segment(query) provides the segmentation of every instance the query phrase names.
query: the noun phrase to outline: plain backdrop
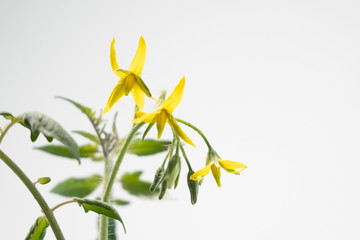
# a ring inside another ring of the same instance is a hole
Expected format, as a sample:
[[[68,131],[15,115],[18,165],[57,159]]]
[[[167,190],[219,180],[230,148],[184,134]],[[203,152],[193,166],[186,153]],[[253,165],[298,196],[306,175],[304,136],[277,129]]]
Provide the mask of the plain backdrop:
[[[140,34],[147,43],[147,55],[142,77],[154,96],[158,96],[163,88],[171,92],[185,74],[186,84],[183,99],[173,115],[187,120],[202,129],[221,158],[245,163],[248,167],[239,177],[222,171],[222,187],[218,188],[212,176],[207,176],[201,187],[197,205],[191,205],[185,178],[187,171],[185,162],[178,188],[167,193],[165,201],[140,199],[128,194],[115,184],[115,196],[131,201],[131,205],[117,208],[128,229],[126,236],[118,224],[118,239],[134,240],[145,239],[173,240],[188,239],[300,240],[305,239],[360,239],[360,196],[359,192],[360,176],[360,93],[360,2],[355,0],[251,1],[119,1],[20,1],[0,0],[0,111],[9,111],[16,115],[28,111],[38,111],[46,114],[61,123],[66,130],[91,130],[91,125],[79,111],[69,104],[53,97],[58,95],[71,98],[98,111],[103,109],[111,91],[119,79],[111,71],[109,56],[110,42],[114,36],[119,65],[126,70],[136,51]],[[51,193],[51,187],[69,177],[83,177],[103,172],[103,164],[84,160],[80,167],[75,161],[51,156],[33,149],[47,142],[42,136],[34,143],[30,142],[29,131],[19,125],[12,128],[1,145],[1,149],[6,153],[33,179],[44,176],[53,178],[50,184],[38,187],[51,207],[68,199]],[[0,223],[1,239],[24,239],[30,227],[41,212],[33,197],[9,168],[0,161]],[[96,214],[85,212],[75,204],[58,209],[55,213],[67,239],[97,239]],[[150,181],[165,155],[159,154],[145,159],[128,154],[119,173],[143,170],[142,179]],[[123,97],[104,118],[111,120],[117,110],[119,130],[123,136],[130,130],[134,102],[131,97]],[[194,169],[198,170],[204,166],[207,149],[200,137],[189,128],[182,127],[198,147],[185,146]],[[164,139],[171,136],[170,127],[165,128]],[[46,239],[56,239],[49,227]],[[74,135],[76,141],[80,144],[87,142],[82,138]],[[151,110],[152,102],[147,100],[145,110]],[[90,198],[95,198],[102,192],[99,188]],[[0,126],[4,127],[8,122],[1,118]],[[157,137],[154,128],[148,136]]]

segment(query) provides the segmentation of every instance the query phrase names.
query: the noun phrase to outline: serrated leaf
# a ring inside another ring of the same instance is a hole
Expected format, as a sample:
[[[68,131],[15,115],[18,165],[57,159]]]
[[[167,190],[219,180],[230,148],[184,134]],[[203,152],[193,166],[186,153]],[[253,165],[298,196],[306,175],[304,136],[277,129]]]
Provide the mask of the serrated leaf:
[[[170,145],[171,143],[170,141],[162,140],[147,139],[143,140],[139,139],[135,139],[137,140],[132,141],[128,149],[128,152],[134,154],[141,156],[151,155],[166,151]]]
[[[125,232],[126,234],[126,230],[123,222],[121,218],[116,209],[104,202],[96,200],[92,200],[88,199],[74,197],[76,198],[72,198],[77,201],[78,204],[84,208],[85,212],[93,211],[94,212],[104,215],[108,217],[113,218],[121,222],[123,226]]]
[[[122,186],[126,191],[133,195],[140,196],[153,196],[158,192],[157,188],[153,193],[149,191],[151,184],[150,182],[143,181],[139,179],[142,173],[142,171],[136,171],[138,172],[130,173],[126,173],[122,176],[121,180]]]
[[[47,218],[45,216],[41,216],[37,218],[35,222],[30,229],[29,233],[28,234],[25,239],[26,240],[43,240],[45,236],[46,232],[46,229],[49,225]]]
[[[100,143],[100,141],[98,137],[98,136],[95,135],[84,131],[73,131],[73,132],[78,134],[98,144]]]
[[[76,159],[76,158],[72,152],[66,147],[61,145],[43,145],[45,146],[35,147],[35,149],[43,151],[47,153],[62,157],[70,158],[72,159]],[[87,144],[89,145],[84,145],[79,147],[79,152],[80,158],[90,158],[94,157],[98,150],[98,146],[97,145],[93,145]]]
[[[80,198],[84,197],[88,195],[94,191],[101,181],[101,177],[98,175],[92,175],[92,176],[85,178],[71,178],[64,181],[56,185],[51,191],[52,192],[63,196],[72,197],[80,197]]]
[[[56,121],[45,115],[41,113],[35,112],[27,112],[22,114],[16,118],[20,123],[31,131],[31,139],[34,143],[38,137],[41,132],[50,143],[54,137],[56,139],[63,144],[72,152],[76,159],[80,162],[79,150],[77,144],[73,139]]]

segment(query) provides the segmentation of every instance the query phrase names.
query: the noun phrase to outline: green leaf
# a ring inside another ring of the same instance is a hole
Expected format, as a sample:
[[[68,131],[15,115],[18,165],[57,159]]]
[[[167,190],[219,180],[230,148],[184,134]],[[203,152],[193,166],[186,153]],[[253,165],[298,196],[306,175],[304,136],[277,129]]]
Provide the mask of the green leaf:
[[[147,139],[143,140],[139,139],[135,139],[137,140],[132,141],[128,149],[128,152],[134,154],[141,156],[150,155],[166,151],[170,145],[171,143],[170,141],[162,140]]]
[[[121,218],[116,209],[104,202],[103,202],[96,200],[92,200],[88,199],[80,198],[75,197],[74,200],[76,200],[78,204],[84,208],[85,212],[93,211],[94,212],[104,215],[108,217],[113,218],[121,222],[123,226],[125,232],[126,234],[126,230],[123,222]]]
[[[88,195],[94,191],[101,181],[101,177],[98,175],[92,175],[92,176],[85,178],[71,178],[64,181],[56,185],[51,191],[52,192],[63,196],[72,197],[84,197]]]
[[[4,117],[5,119],[10,120],[16,119],[11,113],[7,112],[0,112],[0,115]]]
[[[129,201],[120,199],[115,199],[111,200],[111,202],[117,205],[128,205],[131,203]]]
[[[95,135],[84,131],[73,131],[73,132],[78,134],[98,144],[100,143],[100,141],[98,137],[98,136]]]
[[[55,138],[63,144],[72,152],[76,159],[80,162],[79,150],[77,144],[73,139],[56,121],[45,115],[41,113],[35,112],[26,112],[17,117],[17,119],[20,123],[31,131],[31,139],[34,143],[38,137],[41,132],[44,135],[49,142],[50,142]]]
[[[114,219],[113,218],[109,218],[108,221],[108,240],[117,240],[116,231],[116,223]]]
[[[72,152],[66,147],[61,145],[43,145],[45,146],[35,147],[35,149],[43,151],[47,153],[52,154],[58,156],[74,159],[76,158]],[[93,145],[87,144],[89,145],[84,145],[79,147],[79,153],[81,158],[90,158],[94,157],[98,150],[98,146],[97,145]]]
[[[51,180],[51,178],[47,177],[41,177],[43,178],[38,178],[37,182],[42,185],[44,185],[50,182]]]
[[[44,239],[46,233],[46,229],[49,225],[47,218],[45,216],[41,216],[37,218],[35,222],[30,229],[29,233],[28,234],[25,239],[26,240],[40,240]]]
[[[130,173],[125,173],[122,177],[121,179],[122,187],[131,194],[133,195],[140,196],[152,196],[156,194],[157,190],[153,192],[149,191],[151,184],[150,182],[143,181],[139,179],[139,178],[142,173],[141,171],[136,171],[138,172]]]
[[[58,96],[54,97],[57,98],[62,99],[71,103],[85,114],[90,118],[93,118],[95,115],[95,113],[91,108],[84,106],[83,105],[72,100],[64,97]]]

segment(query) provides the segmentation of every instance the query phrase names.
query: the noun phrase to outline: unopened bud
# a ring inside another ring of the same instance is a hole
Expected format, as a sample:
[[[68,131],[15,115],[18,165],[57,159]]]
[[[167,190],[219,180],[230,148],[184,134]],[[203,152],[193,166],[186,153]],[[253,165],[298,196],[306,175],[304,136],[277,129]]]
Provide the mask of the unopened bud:
[[[196,204],[197,200],[198,193],[199,189],[199,185],[198,181],[194,181],[190,179],[190,176],[195,173],[193,172],[195,171],[189,170],[187,177],[187,181],[188,187],[190,192],[191,202],[193,205]]]
[[[50,182],[51,180],[52,179],[48,177],[44,177],[42,178],[38,178],[37,182],[40,184],[44,185]]]
[[[166,192],[167,188],[167,179],[166,179],[162,182],[161,187],[159,197],[158,197],[160,201],[162,198],[163,198]]]
[[[167,170],[167,175],[168,179],[167,186],[170,190],[172,187],[176,188],[178,183],[180,174],[181,166],[180,156],[178,155],[174,155],[169,162]]]
[[[154,179],[151,185],[149,190],[150,192],[154,192],[157,188],[161,182],[161,180],[163,176],[164,172],[164,168],[162,167],[163,166],[159,167],[154,177]]]

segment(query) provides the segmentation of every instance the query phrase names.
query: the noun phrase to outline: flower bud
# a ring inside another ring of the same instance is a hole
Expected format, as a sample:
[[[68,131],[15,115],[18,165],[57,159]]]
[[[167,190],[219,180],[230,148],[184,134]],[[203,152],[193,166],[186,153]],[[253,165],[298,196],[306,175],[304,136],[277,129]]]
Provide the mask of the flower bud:
[[[164,174],[164,169],[161,165],[161,167],[159,167],[154,177],[154,179],[151,185],[149,190],[150,192],[154,192],[158,186],[161,182],[161,180]]]
[[[52,179],[48,177],[44,177],[42,178],[38,178],[37,182],[40,184],[44,185],[50,182],[51,180]]]
[[[170,189],[174,187],[174,189],[177,187],[179,179],[181,167],[180,155],[176,154],[170,159],[167,169],[167,187]]]
[[[167,179],[166,179],[162,182],[161,187],[159,197],[158,197],[160,201],[164,196],[167,188]]]
[[[190,177],[194,172],[193,170],[189,170],[187,177],[187,181],[188,187],[190,191],[191,202],[193,205],[197,202],[197,198],[199,189],[199,185],[198,181],[191,180]]]

